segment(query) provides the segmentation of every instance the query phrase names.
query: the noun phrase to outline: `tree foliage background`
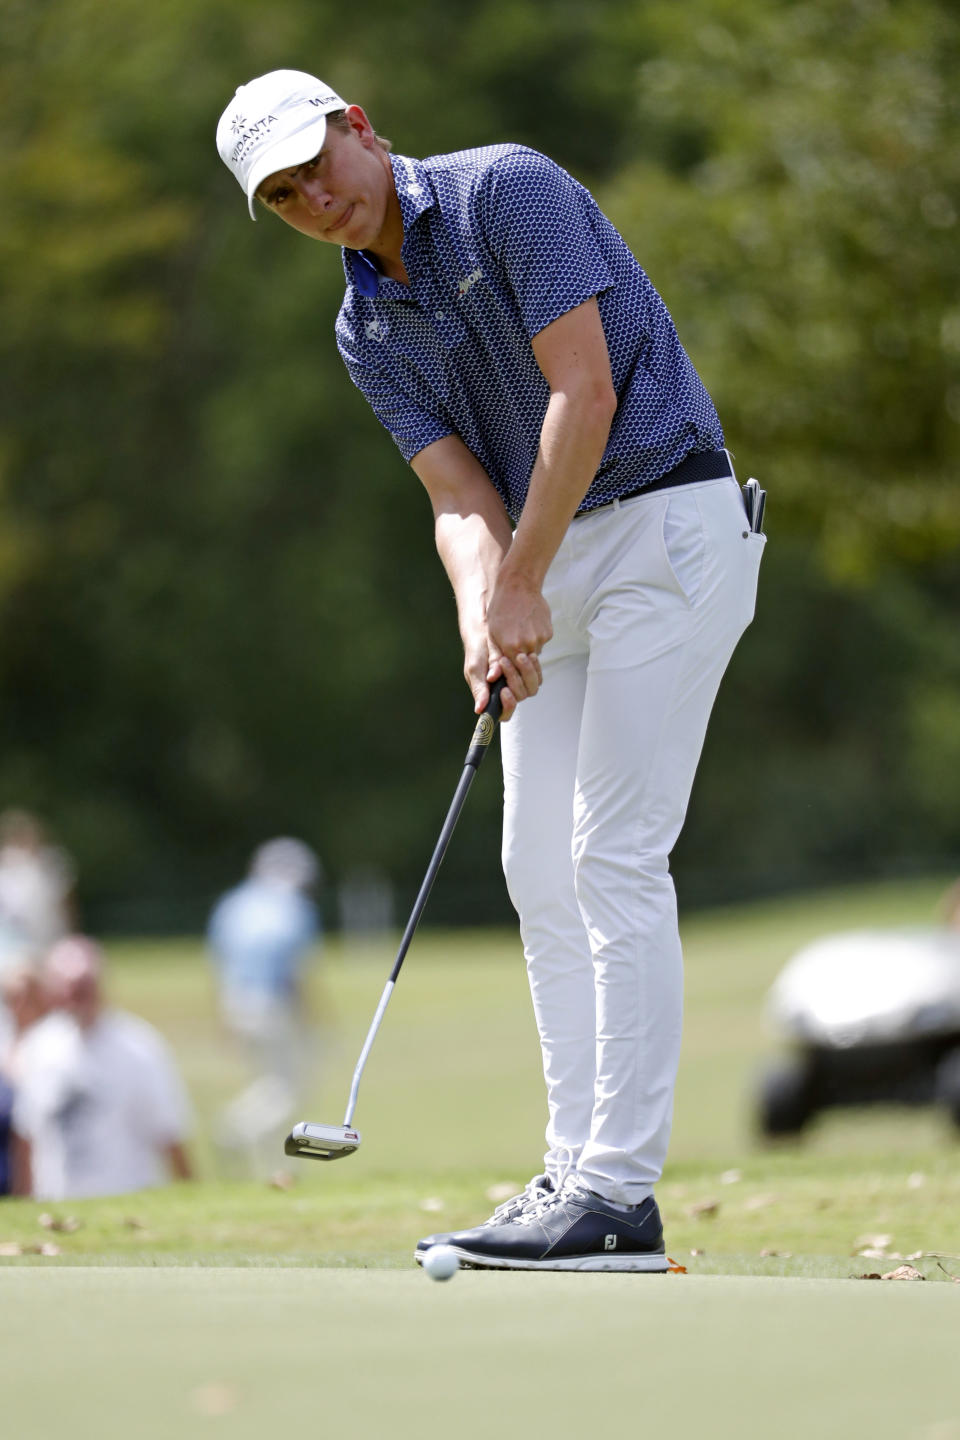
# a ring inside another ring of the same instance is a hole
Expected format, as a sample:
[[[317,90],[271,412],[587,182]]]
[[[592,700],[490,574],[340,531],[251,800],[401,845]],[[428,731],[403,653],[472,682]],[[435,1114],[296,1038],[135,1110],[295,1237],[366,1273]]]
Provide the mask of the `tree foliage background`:
[[[758,612],[725,681],[674,870],[685,903],[870,873],[954,865],[960,856],[960,500],[960,302],[958,283],[960,16],[946,0],[557,0],[416,0],[351,8],[324,0],[5,0],[0,26],[0,256],[4,292],[0,346],[0,802],[38,809],[78,859],[89,923],[130,928],[191,926],[267,834],[298,833],[318,846],[333,880],[362,865],[382,866],[404,893],[417,885],[458,774],[471,723],[451,596],[433,549],[428,500],[345,377],[331,337],[343,281],[338,256],[264,217],[254,227],[212,144],[216,119],[237,84],[278,65],[309,69],[364,106],[400,153],[425,154],[509,138],[546,150],[593,190],[661,291],[720,412],[739,469],[768,487],[768,544]],[[437,919],[506,916],[497,864],[499,787],[493,766],[479,778],[430,912]]]

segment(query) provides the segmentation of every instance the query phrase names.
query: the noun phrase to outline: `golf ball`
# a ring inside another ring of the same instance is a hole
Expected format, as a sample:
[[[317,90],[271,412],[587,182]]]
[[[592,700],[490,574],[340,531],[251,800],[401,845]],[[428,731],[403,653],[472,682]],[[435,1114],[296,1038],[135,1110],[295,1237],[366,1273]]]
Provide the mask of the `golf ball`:
[[[452,1277],[459,1268],[459,1260],[454,1247],[447,1245],[436,1245],[427,1250],[422,1263],[423,1268],[432,1279],[439,1281],[445,1281]]]

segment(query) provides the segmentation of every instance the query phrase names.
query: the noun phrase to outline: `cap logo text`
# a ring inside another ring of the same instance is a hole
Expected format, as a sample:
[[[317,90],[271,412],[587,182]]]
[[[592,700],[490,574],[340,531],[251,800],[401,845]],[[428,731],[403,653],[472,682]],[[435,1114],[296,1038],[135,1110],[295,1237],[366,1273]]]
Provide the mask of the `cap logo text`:
[[[231,158],[234,166],[240,161],[248,150],[266,137],[272,127],[277,121],[277,115],[270,114],[260,119],[247,128],[239,129],[247,124],[240,116],[233,128],[238,137],[238,141]]]

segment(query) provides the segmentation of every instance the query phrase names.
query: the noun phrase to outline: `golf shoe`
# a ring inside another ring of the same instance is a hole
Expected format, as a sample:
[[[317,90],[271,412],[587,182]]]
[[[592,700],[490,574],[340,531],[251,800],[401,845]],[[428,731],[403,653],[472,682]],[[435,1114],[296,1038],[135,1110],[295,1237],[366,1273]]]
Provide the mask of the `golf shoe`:
[[[453,1246],[463,1266],[504,1269],[660,1272],[668,1270],[658,1205],[652,1196],[635,1206],[619,1206],[588,1190],[576,1180],[568,1180],[558,1193],[547,1193],[526,1207],[516,1219],[443,1235],[420,1243],[425,1250],[432,1242]]]

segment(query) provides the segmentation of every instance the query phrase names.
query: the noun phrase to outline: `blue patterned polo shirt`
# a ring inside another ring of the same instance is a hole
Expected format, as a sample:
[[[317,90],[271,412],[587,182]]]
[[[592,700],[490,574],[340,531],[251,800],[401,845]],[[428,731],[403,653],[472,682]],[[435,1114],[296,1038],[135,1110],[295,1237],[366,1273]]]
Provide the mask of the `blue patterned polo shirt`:
[[[530,340],[558,317],[596,295],[607,342],[618,403],[604,456],[578,513],[583,513],[661,477],[692,452],[723,448],[723,434],[713,404],[681,344],[664,303],[624,241],[587,190],[547,157],[521,145],[505,144],[418,160],[390,155],[404,226],[403,258],[410,286],[383,276],[363,252],[343,250],[347,289],[336,327],[338,347],[350,375],[408,461],[429,444],[455,432],[483,465],[515,524],[522,511],[549,397],[548,387],[534,356]]]

